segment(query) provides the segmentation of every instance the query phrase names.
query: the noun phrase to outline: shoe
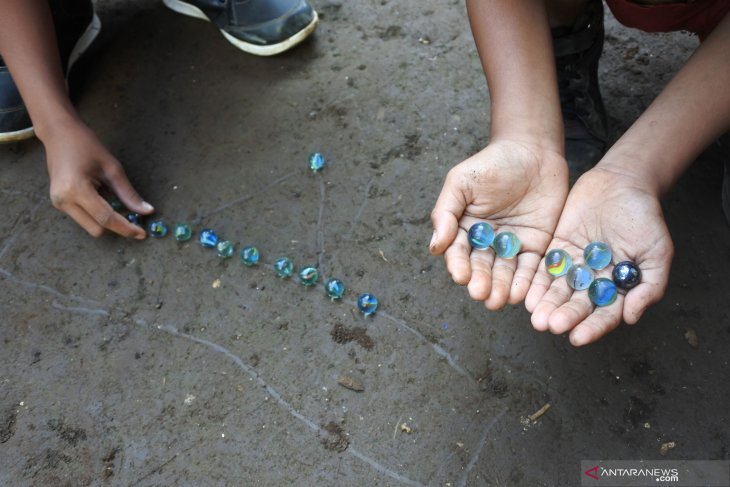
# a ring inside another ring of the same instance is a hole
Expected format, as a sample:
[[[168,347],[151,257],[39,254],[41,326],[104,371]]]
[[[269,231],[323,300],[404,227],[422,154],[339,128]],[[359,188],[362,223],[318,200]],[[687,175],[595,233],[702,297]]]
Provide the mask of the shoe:
[[[580,14],[573,26],[566,28],[557,28],[552,30],[553,45],[555,56],[561,107],[565,128],[566,158],[570,169],[571,181],[575,181],[578,176],[596,164],[606,151],[608,138],[607,119],[598,84],[598,63],[602,52],[604,36],[603,15],[603,3],[599,0],[590,0],[584,11]]]
[[[286,51],[304,40],[316,29],[318,22],[318,15],[306,0],[250,0],[246,1],[224,0],[163,0],[164,4],[172,10],[182,14],[212,22],[218,28],[228,41],[238,48],[251,54],[262,56],[270,56]]]
[[[72,1],[54,0],[50,4],[53,16],[60,56],[66,79],[74,64],[92,43],[100,31],[101,23],[94,11],[93,6],[90,0],[76,0]],[[18,141],[33,137],[34,132],[29,115],[10,73],[4,62],[0,59],[0,143],[6,143]]]
[[[5,63],[0,59],[0,143],[8,143],[23,140],[34,136],[34,132],[30,118],[21,97]]]

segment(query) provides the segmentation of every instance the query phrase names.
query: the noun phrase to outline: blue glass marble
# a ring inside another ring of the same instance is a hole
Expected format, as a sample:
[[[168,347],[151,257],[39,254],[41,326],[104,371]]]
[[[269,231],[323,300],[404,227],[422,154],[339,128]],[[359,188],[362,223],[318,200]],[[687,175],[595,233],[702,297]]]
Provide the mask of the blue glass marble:
[[[588,266],[584,264],[578,264],[570,267],[566,275],[566,279],[569,286],[573,289],[579,291],[587,289],[590,285],[594,278],[593,270]]]
[[[338,279],[329,279],[325,285],[325,289],[328,296],[333,300],[337,300],[341,299],[344,295],[346,289],[344,283]]]
[[[134,225],[142,227],[142,216],[137,213],[131,212],[126,215],[127,220]]]
[[[468,232],[468,238],[469,242],[473,248],[481,250],[487,249],[492,243],[494,241],[495,235],[493,228],[489,223],[483,222],[478,222],[471,226]]]
[[[545,255],[545,264],[547,272],[554,277],[564,276],[572,265],[572,259],[568,253],[561,249],[552,249]]]
[[[306,266],[300,270],[299,275],[300,281],[302,285],[309,286],[313,286],[318,281],[319,275],[318,271],[315,267],[311,266]]]
[[[510,259],[514,257],[518,254],[521,247],[521,243],[518,237],[513,232],[501,232],[495,236],[492,246],[497,256],[501,258]]]
[[[252,266],[257,265],[260,259],[260,255],[259,251],[256,247],[252,246],[247,246],[241,249],[240,258],[243,263],[247,266]]]
[[[607,306],[615,302],[617,295],[617,287],[611,279],[601,277],[594,280],[590,285],[588,289],[588,295],[592,303],[599,307]]]
[[[216,248],[216,252],[218,256],[224,259],[229,258],[232,256],[235,250],[235,245],[230,241],[225,240],[217,241]]]
[[[211,229],[203,229],[200,233],[199,237],[199,241],[202,246],[206,248],[212,248],[216,246],[218,242],[218,237],[216,233]]]
[[[117,212],[122,212],[126,209],[124,205],[121,201],[117,199],[112,199],[109,203],[113,210]]]
[[[282,278],[288,278],[292,276],[294,269],[294,264],[290,259],[286,257],[282,257],[275,261],[274,265],[274,269],[277,275]]]
[[[612,253],[610,248],[606,243],[600,242],[591,242],[584,250],[584,260],[588,266],[595,270],[601,270],[610,264],[612,257]]]
[[[178,241],[187,241],[191,239],[192,235],[192,230],[190,226],[186,224],[178,224],[174,226],[173,232],[174,238]]]
[[[617,287],[623,290],[627,291],[633,288],[641,282],[641,269],[632,262],[626,260],[615,265],[612,274],[613,280]]]
[[[315,152],[310,155],[308,160],[309,164],[309,168],[314,172],[316,172],[324,168],[325,162],[325,158],[321,153]]]
[[[150,223],[148,227],[149,234],[153,237],[159,238],[166,236],[168,232],[168,228],[166,224],[161,220],[157,220]]]
[[[366,316],[370,316],[376,312],[378,308],[378,301],[376,297],[371,294],[365,293],[359,295],[357,301],[357,306],[360,311]]]

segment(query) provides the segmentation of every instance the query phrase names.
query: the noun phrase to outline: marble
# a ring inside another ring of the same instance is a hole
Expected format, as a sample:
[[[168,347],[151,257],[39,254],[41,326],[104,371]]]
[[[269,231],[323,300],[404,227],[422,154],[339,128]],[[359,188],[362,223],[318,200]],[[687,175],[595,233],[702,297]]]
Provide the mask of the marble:
[[[131,223],[137,226],[142,227],[142,216],[137,213],[131,212],[126,215],[127,220]]]
[[[344,296],[346,289],[344,284],[341,280],[332,278],[328,280],[325,284],[325,289],[328,296],[333,300],[339,300]]]
[[[299,271],[299,278],[302,285],[308,286],[312,286],[316,284],[318,280],[319,276],[318,270],[312,266],[306,266]]]
[[[480,250],[484,250],[490,247],[494,240],[495,234],[493,227],[489,223],[483,222],[478,222],[471,226],[468,232],[468,239],[471,246],[476,249]]]
[[[607,306],[615,302],[617,295],[617,287],[611,279],[601,277],[594,280],[590,285],[588,289],[588,295],[592,303],[599,307]]]
[[[595,270],[602,270],[610,264],[612,257],[612,253],[610,247],[605,242],[591,242],[584,250],[584,262],[590,267]]]
[[[165,224],[163,220],[155,220],[150,223],[148,227],[149,234],[153,237],[160,238],[166,236],[168,232],[168,228],[166,224]]]
[[[233,254],[235,250],[235,246],[233,242],[226,240],[219,240],[216,245],[216,252],[218,256],[224,259],[230,258]]]
[[[325,158],[321,153],[315,152],[310,155],[308,161],[310,169],[314,172],[320,171],[324,167],[325,163]]]
[[[492,246],[497,256],[501,258],[508,259],[514,258],[519,252],[521,247],[521,243],[518,237],[513,232],[501,232],[495,236]]]
[[[178,241],[187,241],[191,239],[192,235],[192,230],[190,226],[186,224],[176,224],[173,230],[173,234],[174,238]]]
[[[288,257],[283,257],[276,260],[274,264],[274,269],[276,274],[281,278],[287,278],[291,277],[294,271],[294,264]]]
[[[358,295],[357,304],[358,309],[362,312],[364,316],[368,316],[372,315],[377,311],[379,303],[376,297],[371,294],[366,293]]]
[[[641,281],[642,273],[638,266],[632,262],[628,261],[624,261],[615,265],[612,274],[613,281],[618,288],[627,291],[638,285]]]
[[[582,264],[578,264],[571,266],[566,274],[566,279],[569,286],[576,291],[587,290],[594,278],[594,274],[592,269],[588,265]]]
[[[241,261],[247,266],[254,266],[258,264],[260,260],[260,252],[256,247],[252,246],[247,246],[241,249],[240,256]]]
[[[218,241],[218,237],[214,230],[210,229],[203,229],[199,235],[199,241],[202,246],[206,248],[213,248],[217,245]]]
[[[118,199],[112,199],[109,203],[113,210],[117,212],[123,212],[125,209],[125,205]]]
[[[572,259],[568,253],[561,249],[552,249],[545,255],[545,264],[547,272],[554,277],[560,277],[566,274],[572,265]]]

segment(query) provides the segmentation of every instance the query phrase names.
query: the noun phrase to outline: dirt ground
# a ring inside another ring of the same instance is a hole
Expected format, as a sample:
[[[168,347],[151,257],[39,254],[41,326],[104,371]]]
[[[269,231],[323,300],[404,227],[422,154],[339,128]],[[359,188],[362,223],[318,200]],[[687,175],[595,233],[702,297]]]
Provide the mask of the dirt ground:
[[[196,229],[210,227],[237,243],[258,245],[267,265],[247,269],[235,258],[224,262],[195,243],[179,244],[170,238],[136,243],[114,238],[91,239],[49,204],[43,146],[36,141],[0,147],[0,201],[6,209],[0,223],[0,479],[2,485],[500,486],[579,485],[581,459],[730,459],[728,392],[730,232],[720,208],[723,152],[716,146],[704,154],[666,199],[665,211],[677,250],[667,296],[634,327],[623,326],[599,343],[577,350],[564,337],[534,332],[522,305],[492,314],[450,281],[441,259],[428,256],[429,214],[447,170],[487,144],[489,100],[462,2],[391,0],[352,2],[319,0],[322,24],[312,40],[282,56],[260,59],[235,50],[210,25],[172,13],[155,1],[99,1],[98,9],[105,29],[97,48],[74,75],[72,83],[79,112],[123,162],[134,184],[168,222],[192,221]],[[633,121],[698,44],[690,35],[648,35],[619,26],[609,15],[607,40],[601,68],[604,95],[616,136]],[[298,264],[318,264],[324,276],[340,277],[350,289],[344,303],[331,303],[320,287],[309,289],[274,276],[269,263],[286,254]],[[369,320],[353,312],[356,293],[370,291],[379,296],[382,311]],[[332,163],[319,175],[306,170],[307,154],[322,150]],[[363,383],[360,393],[337,384],[342,375]],[[547,403],[552,407],[535,422],[524,419]],[[659,446],[671,440],[677,446],[662,458]]]

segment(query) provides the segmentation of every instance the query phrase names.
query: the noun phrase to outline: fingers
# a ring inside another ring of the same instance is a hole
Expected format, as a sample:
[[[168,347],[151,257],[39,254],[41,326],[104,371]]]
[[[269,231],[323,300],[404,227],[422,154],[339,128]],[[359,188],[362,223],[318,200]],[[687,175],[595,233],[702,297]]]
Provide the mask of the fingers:
[[[492,289],[493,277],[493,268],[495,257],[493,250],[489,249],[484,250],[473,250],[470,257],[471,271],[472,269],[471,278],[468,283],[468,289],[471,299],[478,301],[483,301],[487,299]]]
[[[143,229],[131,223],[114,210],[97,192],[92,186],[87,186],[80,196],[78,205],[92,218],[97,225],[112,232],[128,238],[144,239],[146,235]]]
[[[584,320],[573,328],[569,335],[570,342],[574,346],[579,347],[596,341],[613,330],[618,327],[621,322],[622,309],[624,309],[624,297],[620,294],[613,304],[605,307],[598,307]]]
[[[453,182],[454,177],[451,172],[447,177],[442,190],[431,214],[431,218],[434,230],[432,238],[429,246],[430,250],[433,255],[439,255],[445,252],[449,247],[456,237],[459,226],[459,219],[462,217],[466,204],[464,195],[460,188]]]
[[[548,286],[547,290],[534,307],[532,311],[531,322],[534,328],[539,331],[547,331],[549,328],[549,317],[555,310],[567,302],[573,294],[573,290],[568,285],[565,279],[556,279]]]
[[[96,238],[100,237],[104,231],[103,227],[100,225],[87,213],[83,209],[76,205],[70,205],[60,209],[70,216],[73,220],[93,237]]]
[[[470,260],[471,247],[468,241],[467,233],[464,229],[459,228],[455,237],[444,253],[444,257],[448,271],[455,282],[460,285],[466,285],[470,280],[472,276],[472,268]]]
[[[119,162],[114,159],[110,161],[105,169],[104,181],[120,199],[128,209],[134,212],[146,215],[154,212],[154,207],[142,199],[142,198],[132,186],[127,177]]]
[[[515,270],[517,266],[517,259],[505,259],[497,257],[492,268],[492,288],[484,305],[490,310],[494,311],[502,308],[506,303],[509,296]]]
[[[511,304],[517,304],[525,299],[531,284],[534,278],[542,257],[535,252],[527,252],[517,255],[517,267],[512,282],[512,287],[509,296],[508,302]]]

